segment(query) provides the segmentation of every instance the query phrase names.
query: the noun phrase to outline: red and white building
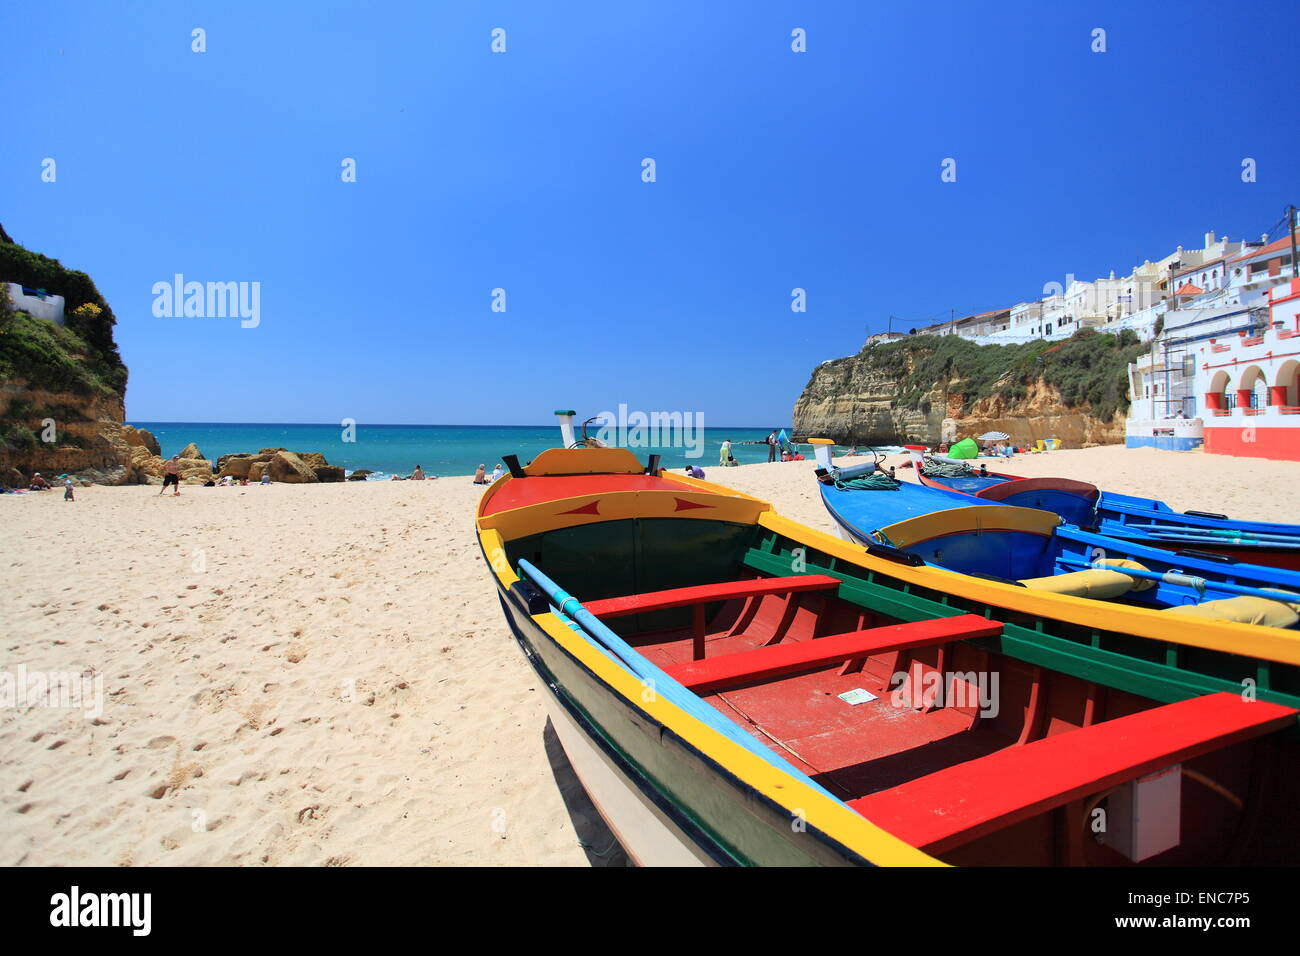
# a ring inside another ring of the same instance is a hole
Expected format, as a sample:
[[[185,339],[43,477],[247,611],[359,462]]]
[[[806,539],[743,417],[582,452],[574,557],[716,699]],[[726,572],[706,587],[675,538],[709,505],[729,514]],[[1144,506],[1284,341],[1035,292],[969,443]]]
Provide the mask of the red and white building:
[[[1253,336],[1244,332],[1210,339],[1198,346],[1196,357],[1196,386],[1203,399],[1204,450],[1212,453],[1300,462],[1300,279],[1291,279],[1268,289],[1269,318],[1262,332]],[[1252,260],[1269,250],[1261,250]]]

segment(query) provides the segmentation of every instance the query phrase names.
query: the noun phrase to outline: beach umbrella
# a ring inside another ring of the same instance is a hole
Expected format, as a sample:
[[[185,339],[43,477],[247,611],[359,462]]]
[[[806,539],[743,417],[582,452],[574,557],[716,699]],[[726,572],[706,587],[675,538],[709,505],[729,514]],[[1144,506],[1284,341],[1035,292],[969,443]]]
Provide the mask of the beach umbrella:
[[[972,439],[968,438],[951,445],[946,457],[957,459],[972,459],[977,457],[979,450],[978,446]]]
[[[1006,433],[998,431],[991,431],[977,437],[976,441],[995,441],[1008,440],[1010,436]]]

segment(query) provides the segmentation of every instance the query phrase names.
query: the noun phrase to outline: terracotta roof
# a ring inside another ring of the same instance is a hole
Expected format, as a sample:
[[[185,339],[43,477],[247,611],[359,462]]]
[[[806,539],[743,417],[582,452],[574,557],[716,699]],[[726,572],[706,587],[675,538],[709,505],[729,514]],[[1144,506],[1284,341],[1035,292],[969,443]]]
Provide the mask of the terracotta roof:
[[[1283,250],[1290,250],[1291,239],[1288,235],[1283,237],[1267,245],[1237,257],[1231,261],[1235,262]],[[1297,242],[1300,243],[1300,233],[1297,236]]]
[[[1205,291],[1197,286],[1189,282],[1185,283],[1176,290],[1175,295],[1197,295],[1201,294]]]

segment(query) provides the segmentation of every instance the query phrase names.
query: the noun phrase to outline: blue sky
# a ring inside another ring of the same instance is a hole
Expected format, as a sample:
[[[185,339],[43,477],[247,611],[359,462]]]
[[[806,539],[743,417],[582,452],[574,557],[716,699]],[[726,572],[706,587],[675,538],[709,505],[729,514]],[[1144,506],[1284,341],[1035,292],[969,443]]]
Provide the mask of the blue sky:
[[[1300,25],[1300,4],[1262,3],[1240,12],[1216,3],[1149,4],[939,3],[450,3],[8,2],[0,21],[20,51],[0,80],[11,121],[0,159],[0,221],[19,242],[91,274],[118,315],[117,341],[131,372],[126,407],[130,420],[525,424],[546,422],[553,407],[700,411],[716,425],[783,424],[816,363],[856,351],[893,313],[912,325],[1037,298],[1045,282],[1105,275],[1201,242],[1205,230],[1258,239],[1300,195],[1300,128],[1286,43]],[[178,273],[197,281],[261,282],[261,319],[256,329],[231,318],[155,318],[152,287]],[[807,289],[807,313],[791,313],[793,288]],[[807,30],[807,53],[790,51],[792,29]],[[1258,161],[1257,182],[1241,182],[1242,158]],[[941,183],[940,163],[957,159],[957,182]],[[1093,28],[1106,30],[1106,53],[1090,52]],[[206,30],[207,53],[191,52],[193,28]],[[40,181],[44,158],[57,160],[57,182]],[[345,157],[357,160],[357,182],[340,181]],[[506,289],[506,313],[491,312],[493,288]],[[506,53],[491,52],[493,28],[506,30]],[[642,182],[642,158],[655,159],[657,182]]]

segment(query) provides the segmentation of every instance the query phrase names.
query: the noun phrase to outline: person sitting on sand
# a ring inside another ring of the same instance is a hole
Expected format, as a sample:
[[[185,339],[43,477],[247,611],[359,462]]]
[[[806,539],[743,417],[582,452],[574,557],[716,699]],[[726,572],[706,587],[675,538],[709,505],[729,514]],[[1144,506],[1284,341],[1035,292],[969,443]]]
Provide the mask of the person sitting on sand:
[[[269,473],[263,472],[259,484],[265,486],[269,486],[271,483],[271,479]]]
[[[728,456],[725,463],[725,467],[736,467],[740,464],[734,457]]]
[[[425,480],[425,476],[421,466],[418,463],[411,475],[411,480]]]
[[[697,466],[691,465],[686,465],[685,470],[687,475],[693,478],[701,480],[705,478],[705,472]]]
[[[175,485],[175,492],[173,496],[179,496],[179,454],[175,454],[165,463],[164,467],[163,484],[160,492],[160,496],[166,493],[166,489],[171,485]]]
[[[475,484],[484,485],[489,483],[486,476],[485,465],[481,463],[477,468],[474,475],[473,483]]]
[[[491,482],[495,482],[502,476],[503,472],[502,463],[497,463],[491,476]]]
[[[44,490],[48,490],[50,486],[47,480],[42,477],[41,473],[35,472],[29,486],[30,490],[34,490],[39,491]]]

